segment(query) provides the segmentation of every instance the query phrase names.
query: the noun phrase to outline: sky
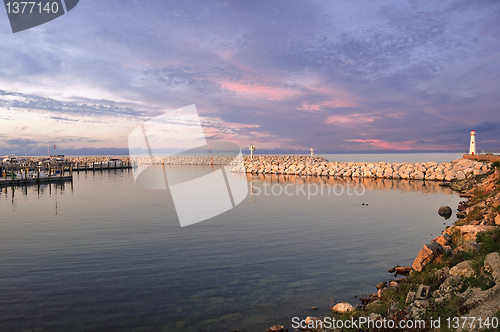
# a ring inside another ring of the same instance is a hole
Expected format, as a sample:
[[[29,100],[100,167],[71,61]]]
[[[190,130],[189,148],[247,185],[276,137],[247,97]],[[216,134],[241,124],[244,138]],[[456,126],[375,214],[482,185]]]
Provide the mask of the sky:
[[[478,151],[500,152],[500,0],[447,1],[306,1],[112,0],[81,0],[73,10],[51,22],[13,34],[5,11],[0,7],[0,154],[45,155],[56,145],[56,153],[70,155],[128,155],[128,136],[141,124],[155,117],[189,105],[196,105],[207,140],[235,141],[246,153],[251,142],[259,153],[307,153],[312,146],[317,153],[436,152],[464,152],[468,150],[471,129],[476,130]]]

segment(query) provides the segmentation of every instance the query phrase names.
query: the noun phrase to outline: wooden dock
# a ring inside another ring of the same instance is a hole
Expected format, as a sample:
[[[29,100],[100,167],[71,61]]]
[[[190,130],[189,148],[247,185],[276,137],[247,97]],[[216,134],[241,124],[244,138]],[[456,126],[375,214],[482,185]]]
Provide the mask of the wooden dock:
[[[73,177],[71,176],[53,176],[49,177],[31,178],[20,179],[0,178],[0,188],[4,187],[13,186],[21,186],[34,185],[44,183],[53,183],[68,182],[72,181]]]
[[[17,165],[0,165],[0,187],[13,186],[34,185],[42,183],[49,183],[73,181],[73,172],[99,172],[115,170],[129,170],[134,167],[130,162],[114,163],[113,162],[107,163],[80,163],[76,162],[71,164],[65,163],[61,164],[40,166],[33,163],[21,166]],[[16,176],[12,176],[13,172]]]

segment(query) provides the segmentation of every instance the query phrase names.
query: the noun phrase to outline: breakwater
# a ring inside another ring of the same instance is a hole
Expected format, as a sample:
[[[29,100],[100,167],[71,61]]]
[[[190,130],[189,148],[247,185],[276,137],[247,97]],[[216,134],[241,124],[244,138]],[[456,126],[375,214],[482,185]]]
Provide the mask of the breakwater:
[[[169,157],[136,157],[130,159],[132,163],[139,164],[164,165],[227,165],[231,164],[236,165],[241,162],[241,159],[236,158],[233,156],[171,156]]]
[[[422,180],[439,181],[449,181],[457,179],[464,179],[471,175],[477,175],[485,173],[489,171],[490,167],[489,165],[479,161],[467,159],[457,159],[452,161],[439,164],[435,162],[417,163],[390,163],[380,162],[376,163],[366,162],[336,162],[317,157],[295,156],[255,156],[253,160],[248,157],[244,157],[245,162],[244,166],[235,167],[233,171],[260,174],[281,174],[311,176],[328,176],[348,178],[376,178]]]

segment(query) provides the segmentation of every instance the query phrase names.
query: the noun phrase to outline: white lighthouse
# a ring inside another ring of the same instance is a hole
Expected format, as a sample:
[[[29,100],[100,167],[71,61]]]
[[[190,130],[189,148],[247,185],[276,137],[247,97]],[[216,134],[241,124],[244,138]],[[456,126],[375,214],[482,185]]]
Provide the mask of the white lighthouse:
[[[476,151],[475,136],[475,132],[476,131],[472,130],[470,136],[471,134],[470,145],[470,149],[469,154],[474,155],[475,155]]]

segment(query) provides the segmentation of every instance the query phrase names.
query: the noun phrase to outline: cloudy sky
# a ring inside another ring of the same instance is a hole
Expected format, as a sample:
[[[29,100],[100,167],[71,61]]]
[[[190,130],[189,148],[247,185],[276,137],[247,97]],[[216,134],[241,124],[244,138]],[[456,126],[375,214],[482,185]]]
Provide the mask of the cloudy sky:
[[[111,0],[82,0],[71,12],[43,25],[13,34],[5,10],[0,9],[0,154],[47,154],[47,141],[62,154],[127,154],[127,136],[141,123],[168,111],[195,104],[201,117],[206,136],[212,139],[233,141],[245,148],[252,142],[261,153],[306,153],[311,146],[319,153],[418,151],[464,151],[468,149],[470,129],[476,129],[479,150],[500,152],[500,1],[473,0],[469,1],[305,1]]]

